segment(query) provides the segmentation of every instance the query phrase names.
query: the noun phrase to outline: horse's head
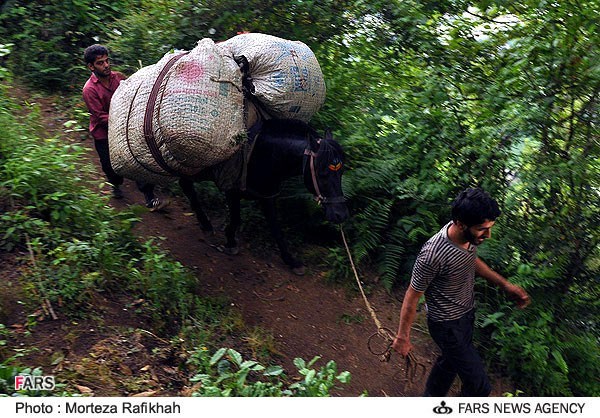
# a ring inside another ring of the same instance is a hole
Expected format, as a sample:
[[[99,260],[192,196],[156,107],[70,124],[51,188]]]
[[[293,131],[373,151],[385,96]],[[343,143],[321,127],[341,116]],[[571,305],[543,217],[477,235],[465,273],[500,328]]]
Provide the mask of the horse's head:
[[[307,188],[314,194],[317,201],[324,206],[326,218],[329,222],[341,223],[349,217],[349,212],[344,199],[342,188],[342,176],[344,169],[344,156],[343,151],[339,143],[333,139],[331,132],[326,131],[324,138],[318,138],[310,137],[308,146],[305,152],[306,160],[304,168],[304,180]]]

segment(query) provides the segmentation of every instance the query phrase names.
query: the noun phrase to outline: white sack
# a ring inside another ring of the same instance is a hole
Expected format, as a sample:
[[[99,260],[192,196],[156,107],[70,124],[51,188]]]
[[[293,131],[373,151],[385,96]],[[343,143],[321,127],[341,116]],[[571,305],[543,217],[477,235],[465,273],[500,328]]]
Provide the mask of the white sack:
[[[160,72],[175,54],[167,54],[156,64],[143,68],[122,82],[112,98],[109,116],[109,144],[111,163],[118,174],[133,179],[158,184],[168,183],[180,175],[192,175],[203,169],[225,160],[235,153],[246,139],[243,110],[243,95],[241,91],[241,72],[230,54],[216,46],[211,39],[202,39],[192,51],[178,59],[166,74],[160,85],[152,114],[152,130],[160,156],[170,170],[165,170],[152,155],[144,134],[144,119],[152,89]]]
[[[326,90],[323,74],[315,56],[308,46],[299,41],[292,41],[265,34],[255,33],[249,33],[236,36],[216,45],[231,52],[234,57],[245,56],[250,66],[249,72],[255,89],[254,94],[274,117],[281,118],[297,119],[308,122],[324,103]]]

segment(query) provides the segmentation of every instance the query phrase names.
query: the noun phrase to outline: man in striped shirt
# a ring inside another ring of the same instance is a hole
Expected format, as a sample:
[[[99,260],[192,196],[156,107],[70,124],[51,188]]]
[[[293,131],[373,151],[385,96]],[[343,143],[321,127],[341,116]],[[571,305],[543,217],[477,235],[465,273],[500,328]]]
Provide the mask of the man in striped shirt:
[[[442,351],[432,369],[426,383],[425,396],[446,396],[457,374],[462,382],[461,396],[488,396],[492,390],[483,362],[472,343],[474,324],[474,279],[476,275],[501,288],[514,300],[520,309],[531,303],[528,294],[519,286],[512,284],[477,257],[475,248],[491,236],[491,229],[500,213],[497,202],[481,189],[475,188],[461,192],[452,205],[452,221],[446,225],[423,246],[414,265],[410,285],[406,292],[401,310],[399,329],[392,347],[404,357],[413,349],[410,340],[410,330],[415,317],[417,304],[421,296],[425,294],[429,333]]]

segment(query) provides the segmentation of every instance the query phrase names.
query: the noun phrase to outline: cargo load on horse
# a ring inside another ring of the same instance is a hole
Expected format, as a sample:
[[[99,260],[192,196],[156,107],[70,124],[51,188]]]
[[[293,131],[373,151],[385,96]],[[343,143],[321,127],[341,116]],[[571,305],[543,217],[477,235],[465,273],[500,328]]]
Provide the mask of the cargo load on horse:
[[[236,36],[217,45],[230,51],[236,61],[243,57],[248,62],[248,70],[250,91],[274,118],[283,119],[294,119],[308,122],[324,103],[326,94],[326,88],[323,75],[319,64],[314,54],[308,46],[299,41],[292,41],[261,33],[249,33]]]
[[[126,177],[156,183],[166,183],[182,175],[191,175],[230,157],[246,139],[246,131],[243,114],[243,95],[241,89],[241,73],[235,61],[209,39],[202,39],[195,48],[188,53],[167,54],[156,64],[143,68],[121,83],[112,99],[109,116],[109,146],[113,167],[117,173]]]
[[[256,119],[248,108],[256,104],[264,117],[308,121],[325,101],[325,85],[320,67],[313,53],[305,44],[262,34],[243,34],[217,44],[210,39],[202,39],[192,51],[166,54],[158,63],[143,68],[121,83],[112,99],[109,116],[109,143],[111,162],[115,171],[122,176],[155,184],[165,184],[183,176],[190,176],[229,159],[248,141],[247,131]]]

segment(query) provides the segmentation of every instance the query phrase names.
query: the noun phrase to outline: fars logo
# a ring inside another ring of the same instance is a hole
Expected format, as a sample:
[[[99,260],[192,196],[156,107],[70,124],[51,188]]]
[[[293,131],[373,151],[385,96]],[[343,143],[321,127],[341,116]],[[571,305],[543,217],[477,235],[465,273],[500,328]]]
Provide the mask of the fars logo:
[[[19,375],[15,377],[15,390],[20,390],[47,391],[51,391],[55,389],[55,381],[54,376],[25,376]]]
[[[442,401],[440,405],[433,408],[433,412],[437,414],[450,414],[454,411],[453,410],[451,407],[447,406],[445,401]]]

